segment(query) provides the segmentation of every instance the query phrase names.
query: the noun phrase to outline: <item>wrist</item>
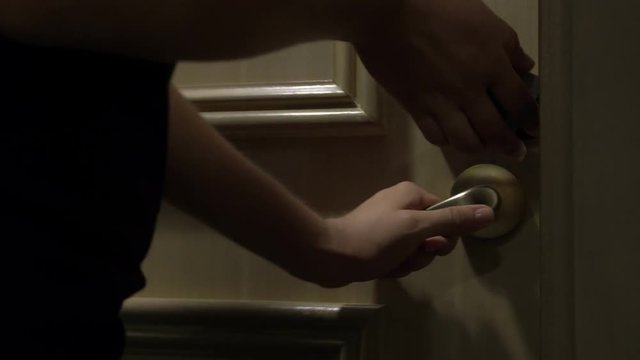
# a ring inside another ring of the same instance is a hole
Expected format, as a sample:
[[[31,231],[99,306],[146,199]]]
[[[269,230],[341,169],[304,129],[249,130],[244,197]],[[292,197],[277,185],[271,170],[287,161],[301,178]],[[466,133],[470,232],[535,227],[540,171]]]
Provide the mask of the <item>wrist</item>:
[[[292,261],[286,269],[290,274],[303,280],[311,282],[323,287],[330,288],[334,288],[348,285],[349,281],[344,271],[348,256],[343,253],[341,244],[339,242],[342,237],[340,234],[341,225],[339,219],[323,219],[321,225],[313,238],[301,239],[301,245],[297,250]]]

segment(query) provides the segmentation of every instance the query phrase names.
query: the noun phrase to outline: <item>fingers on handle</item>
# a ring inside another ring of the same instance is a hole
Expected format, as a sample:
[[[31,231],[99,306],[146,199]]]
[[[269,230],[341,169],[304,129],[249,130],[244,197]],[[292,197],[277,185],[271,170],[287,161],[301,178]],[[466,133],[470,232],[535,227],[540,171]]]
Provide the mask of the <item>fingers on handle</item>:
[[[428,141],[432,144],[438,146],[444,146],[448,144],[448,140],[443,131],[440,127],[434,120],[431,116],[427,115],[413,115],[414,119],[418,127],[425,138]]]
[[[419,95],[414,95],[405,103],[410,104],[409,109],[412,117],[414,121],[427,141],[437,146],[444,146],[448,144],[448,140],[445,135],[442,129],[435,120],[432,114],[430,113]]]
[[[513,68],[518,74],[525,74],[530,72],[535,66],[535,62],[530,56],[526,54],[522,47],[518,44],[511,52],[509,55]]]
[[[445,256],[452,252],[455,248],[457,243],[458,237],[451,237],[447,238],[442,236],[437,236],[424,240],[421,247],[423,251],[429,253],[433,254],[437,256]]]
[[[522,47],[518,36],[515,31],[511,30],[511,31],[505,45],[505,49],[513,68],[517,73],[522,74],[528,73],[530,71],[535,67],[535,61],[528,55],[526,53]]]
[[[451,237],[463,236],[474,232],[490,224],[494,219],[494,213],[490,207],[483,205],[469,205],[465,206],[456,206],[439,210],[423,211],[413,211],[411,214],[414,222],[412,231],[414,236],[424,239],[426,239],[438,236]]]
[[[403,181],[389,189],[393,194],[395,204],[394,205],[400,209],[411,210],[423,210],[438,202],[439,200],[436,196],[428,192],[413,182],[407,181]]]
[[[465,152],[480,152],[484,149],[484,145],[465,114],[461,111],[449,101],[440,96],[433,95],[425,99],[425,104],[434,115],[436,121],[442,130],[450,145],[459,150]]]
[[[532,135],[537,135],[539,124],[539,111],[537,103],[530,93],[521,77],[514,71],[509,68],[500,78],[496,83],[491,86],[489,90],[491,94],[496,101],[498,106],[502,111],[507,120],[520,126]]]
[[[508,156],[521,160],[526,156],[526,148],[522,142],[508,126],[493,102],[488,95],[476,99],[468,108],[469,117],[479,135],[487,146],[495,148]]]

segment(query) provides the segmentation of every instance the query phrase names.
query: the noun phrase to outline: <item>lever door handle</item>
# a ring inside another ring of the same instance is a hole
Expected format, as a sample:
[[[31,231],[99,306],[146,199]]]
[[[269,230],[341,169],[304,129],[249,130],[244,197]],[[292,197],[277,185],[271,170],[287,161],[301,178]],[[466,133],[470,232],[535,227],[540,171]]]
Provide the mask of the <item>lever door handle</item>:
[[[435,210],[455,206],[481,204],[486,205],[496,210],[499,204],[500,199],[498,194],[495,190],[488,186],[476,186],[429,207],[427,210]]]
[[[520,183],[512,173],[501,167],[489,164],[480,164],[467,169],[458,176],[451,190],[452,197],[433,205],[425,210],[436,210],[454,206],[480,204],[489,206],[494,210],[495,221],[486,227],[471,235],[478,238],[496,238],[511,232],[521,221],[525,213],[525,197]]]

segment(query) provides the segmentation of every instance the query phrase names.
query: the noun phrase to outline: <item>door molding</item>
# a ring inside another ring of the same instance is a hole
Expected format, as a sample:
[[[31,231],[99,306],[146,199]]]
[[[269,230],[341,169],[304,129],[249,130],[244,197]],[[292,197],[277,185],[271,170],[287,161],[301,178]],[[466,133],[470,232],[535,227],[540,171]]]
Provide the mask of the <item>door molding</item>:
[[[575,359],[574,338],[574,246],[573,189],[574,185],[573,166],[572,61],[572,12],[570,0],[540,0],[540,21],[541,127],[541,166],[540,170],[541,202],[540,206],[541,228],[541,281],[540,285],[541,307],[541,359],[568,360]]]
[[[376,345],[377,319],[382,307],[377,305],[241,301],[135,298],[126,302],[122,314],[127,330],[127,346],[125,359],[149,358],[172,356],[176,358],[213,358],[236,359],[258,358],[263,359],[314,359],[351,360],[376,359],[377,350],[370,348]]]
[[[331,80],[229,85],[214,85],[183,87],[178,88],[186,98],[193,102],[207,121],[218,128],[225,136],[233,138],[270,137],[365,136],[384,134],[384,127],[377,113],[376,85],[359,61],[354,49],[348,44],[341,42],[334,42],[334,52],[333,75]]]

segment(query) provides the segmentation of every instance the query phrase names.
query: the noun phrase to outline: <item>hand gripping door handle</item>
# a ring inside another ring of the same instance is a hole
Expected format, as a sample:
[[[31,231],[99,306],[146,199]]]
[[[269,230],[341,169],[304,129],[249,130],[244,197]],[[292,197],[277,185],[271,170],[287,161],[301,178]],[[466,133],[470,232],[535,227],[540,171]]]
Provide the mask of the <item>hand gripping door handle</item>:
[[[514,230],[521,221],[525,213],[525,197],[520,183],[512,173],[501,167],[489,164],[480,164],[467,169],[458,176],[451,190],[451,197],[428,208],[426,210],[436,210],[454,206],[480,204],[486,205],[494,209],[495,221],[488,226],[472,234],[473,237],[489,239],[500,237]]]

